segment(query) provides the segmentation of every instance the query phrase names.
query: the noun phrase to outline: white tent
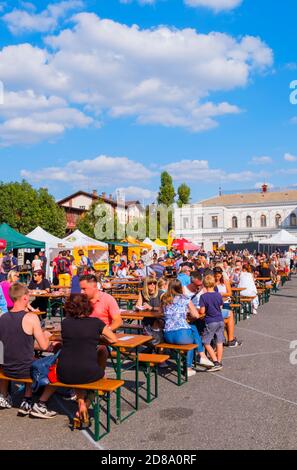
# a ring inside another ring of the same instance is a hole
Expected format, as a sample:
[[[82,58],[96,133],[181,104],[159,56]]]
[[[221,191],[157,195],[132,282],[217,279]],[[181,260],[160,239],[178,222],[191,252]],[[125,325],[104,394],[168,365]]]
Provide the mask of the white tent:
[[[166,248],[161,246],[157,244],[149,238],[148,237],[143,240],[143,243],[151,246],[152,248],[152,250],[155,250],[158,254],[161,251],[166,251]]]
[[[45,254],[48,261],[47,266],[46,274],[48,275],[49,263],[56,255],[58,251],[65,249],[71,249],[71,245],[65,242],[64,240],[57,237],[44,230],[42,227],[38,226],[34,230],[27,234],[27,236],[35,240],[45,242]]]
[[[108,250],[108,244],[89,237],[78,230],[75,230],[73,233],[63,239],[63,241],[69,244],[74,248],[75,246],[76,248],[83,247],[92,246],[101,247],[102,250]]]
[[[297,245],[297,237],[296,237],[290,233],[285,230],[282,230],[270,238],[260,241],[259,244],[266,245],[276,245],[274,246],[281,245],[286,245],[290,246],[293,245]]]

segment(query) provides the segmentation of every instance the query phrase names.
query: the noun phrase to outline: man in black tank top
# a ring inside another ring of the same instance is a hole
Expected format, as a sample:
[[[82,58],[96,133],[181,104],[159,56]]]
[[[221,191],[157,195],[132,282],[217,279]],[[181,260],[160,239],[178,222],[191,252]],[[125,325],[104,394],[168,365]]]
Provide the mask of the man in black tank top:
[[[14,305],[10,312],[3,314],[0,318],[0,340],[3,344],[4,358],[3,372],[9,377],[16,378],[30,378],[30,371],[31,365],[34,359],[34,341],[38,343],[39,349],[46,350],[49,346],[49,341],[50,333],[42,331],[39,319],[37,315],[32,313],[28,313],[27,309],[29,301],[29,292],[27,288],[21,284],[15,283],[10,287],[9,294],[14,303]],[[54,417],[57,413],[47,409],[46,403],[55,390],[51,387],[47,386],[39,399],[38,403],[32,404],[32,391],[31,384],[26,384],[24,398],[19,409],[18,414],[23,416],[30,414],[35,417],[48,418]],[[0,381],[0,408],[12,408],[12,403],[11,398],[8,394],[8,381]]]

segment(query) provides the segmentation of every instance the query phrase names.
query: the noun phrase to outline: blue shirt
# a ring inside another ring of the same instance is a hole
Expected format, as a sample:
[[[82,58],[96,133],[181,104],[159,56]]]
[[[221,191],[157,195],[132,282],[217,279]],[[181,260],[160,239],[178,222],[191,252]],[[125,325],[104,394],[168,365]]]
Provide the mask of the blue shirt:
[[[81,294],[81,290],[80,286],[79,277],[78,275],[74,276],[73,276],[71,284],[71,294]]]
[[[164,332],[180,330],[181,329],[190,329],[190,325],[186,321],[188,309],[189,309],[189,305],[190,299],[189,299],[182,295],[178,295],[173,299],[173,303],[165,306],[164,309],[164,317],[165,323]]]
[[[217,292],[208,292],[201,295],[199,303],[200,307],[205,307],[206,311],[206,315],[205,320],[206,323],[216,323],[224,321],[222,314],[223,299],[221,295]]]
[[[191,277],[184,273],[180,273],[177,277],[177,279],[181,282],[182,286],[188,286],[191,282]]]
[[[5,297],[3,293],[2,287],[0,285],[0,316],[2,313],[6,313],[8,312],[7,303]]]

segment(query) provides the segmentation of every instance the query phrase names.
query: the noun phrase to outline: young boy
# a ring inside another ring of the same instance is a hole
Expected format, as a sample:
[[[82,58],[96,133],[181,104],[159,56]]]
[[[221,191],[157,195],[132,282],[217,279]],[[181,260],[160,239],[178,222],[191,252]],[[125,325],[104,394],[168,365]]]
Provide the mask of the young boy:
[[[205,327],[202,336],[203,343],[215,366],[207,370],[210,372],[214,372],[222,369],[223,344],[224,342],[224,322],[222,314],[223,300],[221,294],[220,294],[214,290],[215,284],[215,278],[211,275],[207,275],[204,279],[203,284],[207,292],[201,295],[199,304],[200,306],[200,315],[205,314]],[[217,340],[217,354],[211,346],[211,342],[216,334]]]
[[[34,359],[34,345],[40,349],[45,350],[49,347],[49,337],[52,335],[47,331],[43,332],[40,325],[40,321],[37,315],[27,311],[29,300],[29,292],[27,288],[21,284],[15,283],[9,288],[9,294],[14,303],[14,305],[11,311],[0,317],[0,340],[3,344],[4,356],[4,361],[3,372],[9,377],[17,379],[20,378],[30,378],[30,371],[31,365]],[[46,386],[37,403],[32,404],[32,391],[31,384],[26,384],[24,397],[17,414],[23,416],[30,415],[40,418],[51,418],[55,417],[57,413],[48,409],[46,403],[55,390],[52,386]],[[11,398],[8,393],[8,381],[0,381],[0,408],[12,408],[12,403]]]

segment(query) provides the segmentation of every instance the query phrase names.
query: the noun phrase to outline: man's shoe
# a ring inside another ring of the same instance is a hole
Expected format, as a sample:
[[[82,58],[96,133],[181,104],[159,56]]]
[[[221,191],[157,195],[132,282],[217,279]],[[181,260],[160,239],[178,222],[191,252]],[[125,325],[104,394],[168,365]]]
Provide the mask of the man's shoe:
[[[220,363],[216,361],[215,363],[214,361],[214,366],[211,368],[206,371],[208,372],[215,372],[221,370],[223,367],[222,363]]]
[[[204,366],[205,367],[210,368],[214,366],[214,363],[211,361],[206,357],[200,357],[200,360],[198,365],[200,366]]]
[[[8,394],[5,398],[4,395],[0,394],[0,408],[4,409],[8,409],[12,408],[12,400],[10,395]]]
[[[23,400],[18,410],[18,416],[25,416],[29,415],[32,409],[32,404],[25,400]]]
[[[242,341],[237,340],[237,338],[235,338],[231,341],[229,341],[227,346],[231,348],[233,348],[240,347],[242,345]]]
[[[189,378],[190,377],[196,375],[196,371],[191,368],[188,368],[187,374]]]
[[[48,410],[47,406],[44,404],[39,403],[35,403],[32,408],[31,413],[30,411],[30,416],[33,416],[39,418],[48,419],[53,418],[58,414],[54,411]]]

